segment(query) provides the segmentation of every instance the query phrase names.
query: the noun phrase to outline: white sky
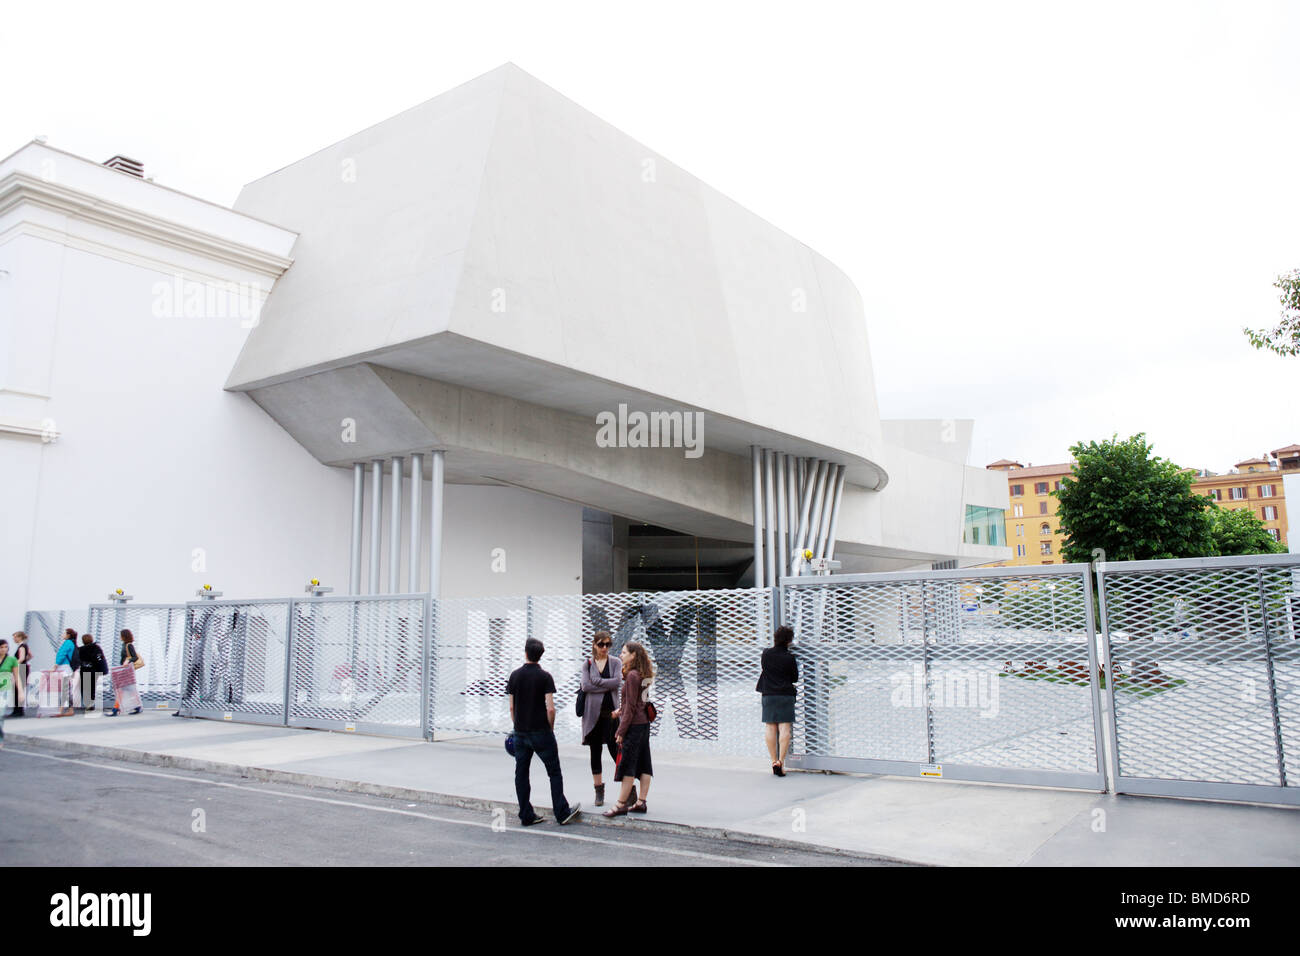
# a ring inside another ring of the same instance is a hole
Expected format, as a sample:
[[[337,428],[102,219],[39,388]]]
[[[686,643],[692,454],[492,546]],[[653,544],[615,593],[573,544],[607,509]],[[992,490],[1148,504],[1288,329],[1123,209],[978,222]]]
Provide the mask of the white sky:
[[[10,4],[0,31],[0,156],[43,133],[54,146],[100,161],[120,152],[143,161],[155,181],[222,203],[232,204],[241,185],[509,60],[828,257],[854,279],[865,301],[882,416],[975,418],[974,465],[1006,456],[1037,465],[1066,460],[1071,443],[1145,430],[1161,456],[1216,470],[1300,439],[1300,361],[1254,351],[1238,330],[1277,324],[1276,274],[1300,266],[1300,3],[718,3],[273,3],[257,3]]]

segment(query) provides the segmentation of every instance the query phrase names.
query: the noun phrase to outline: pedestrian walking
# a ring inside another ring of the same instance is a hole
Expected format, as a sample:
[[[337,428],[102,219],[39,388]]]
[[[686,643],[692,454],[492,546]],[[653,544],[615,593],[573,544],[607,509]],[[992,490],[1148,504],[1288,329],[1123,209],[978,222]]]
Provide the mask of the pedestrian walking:
[[[773,646],[764,650],[761,656],[761,671],[755,690],[761,694],[762,721],[766,725],[765,734],[767,748],[771,758],[773,775],[785,777],[784,766],[790,743],[795,713],[796,692],[795,684],[799,679],[797,660],[790,647],[795,632],[788,626],[780,626],[775,633]]]
[[[624,646],[620,655],[623,678],[622,698],[616,740],[621,749],[614,780],[621,783],[620,795],[616,806],[604,812],[605,817],[623,816],[630,812],[645,813],[649,810],[646,802],[653,773],[649,742],[650,718],[647,709],[645,694],[654,676],[652,663],[643,645],[635,641],[629,641]],[[631,804],[634,787],[639,783],[641,797]]]
[[[580,677],[580,689],[583,695],[584,707],[582,714],[582,741],[590,750],[590,764],[597,807],[603,806],[605,787],[603,781],[602,750],[607,749],[612,760],[617,763],[618,750],[615,740],[615,723],[620,704],[621,664],[611,660],[609,653],[613,641],[609,631],[600,630],[595,632],[592,643],[592,656],[584,662]]]
[[[554,702],[555,685],[552,676],[540,666],[539,662],[544,652],[544,645],[537,638],[529,638],[525,645],[526,663],[511,673],[507,683],[511,716],[514,726],[515,780],[521,824],[529,826],[542,822],[544,818],[535,812],[530,801],[530,766],[534,752],[541,759],[549,778],[553,809],[559,824],[567,824],[580,813],[580,804],[570,805],[565,797],[557,742],[553,730],[556,713]]]
[[[145,661],[135,648],[132,631],[124,628],[120,633],[121,648],[119,666],[125,666],[129,663],[137,671],[145,666]],[[123,702],[123,689],[118,686],[119,682],[115,681],[115,699],[112,716],[116,716],[120,713]],[[139,700],[139,694],[132,683],[132,701],[137,705],[128,712],[133,715],[142,712],[142,705]]]
[[[15,695],[16,673],[18,666],[17,658],[11,654],[8,641],[0,639],[0,748],[4,747],[4,719],[11,705],[11,701],[16,699]]]
[[[24,717],[27,692],[27,686],[32,665],[32,651],[28,644],[28,637],[22,630],[13,633],[14,645],[13,653],[17,662],[15,674],[16,680],[14,717]]]
[[[83,709],[93,709],[100,675],[108,675],[108,663],[105,654],[92,635],[87,633],[82,635],[82,646],[80,650],[80,681]]]

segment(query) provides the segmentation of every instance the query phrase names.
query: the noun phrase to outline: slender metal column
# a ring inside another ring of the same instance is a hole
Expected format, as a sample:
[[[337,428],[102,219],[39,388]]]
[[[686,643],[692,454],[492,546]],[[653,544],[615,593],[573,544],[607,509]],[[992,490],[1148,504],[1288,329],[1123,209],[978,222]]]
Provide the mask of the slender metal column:
[[[776,479],[776,494],[777,532],[776,537],[777,573],[778,577],[772,581],[774,585],[778,584],[781,577],[787,576],[789,572],[789,550],[787,532],[788,513],[787,496],[787,455],[777,452],[775,461]]]
[[[422,485],[422,469],[423,455],[415,452],[411,457],[412,474],[409,512],[409,538],[408,593],[418,593],[421,589],[420,585],[422,525],[421,520]]]
[[[798,464],[795,456],[785,455],[787,486],[788,520],[786,549],[786,557],[787,569],[790,569],[792,553],[795,547],[798,528],[800,501],[798,482]]]
[[[831,513],[830,524],[824,556],[829,559],[833,559],[842,497],[845,481],[846,468],[841,465],[837,479],[833,501],[833,505]]]
[[[389,558],[389,593],[395,594],[400,593],[401,536],[401,518],[402,502],[401,491],[404,463],[402,456],[394,456],[391,461],[390,516],[389,533],[390,537]]]
[[[383,460],[377,459],[371,463],[371,508],[369,562],[369,594],[379,594],[381,577],[381,548],[382,536]]]
[[[793,550],[801,551],[806,547],[805,542],[807,537],[812,497],[812,484],[808,479],[805,462],[801,459],[801,470],[802,474],[800,479],[801,495],[800,513]]]
[[[435,450],[430,453],[430,466],[432,489],[430,515],[431,548],[430,571],[430,593],[435,600],[440,596],[440,589],[443,525],[445,464],[445,451]]]
[[[761,588],[766,587],[764,569],[762,515],[762,482],[761,449],[756,445],[751,445],[752,469],[752,491],[754,570],[754,587]]]
[[[817,464],[815,481],[813,483],[813,494],[806,539],[802,548],[814,551],[814,557],[817,557],[815,548],[818,538],[826,489],[833,464],[820,459]]]
[[[830,530],[831,516],[837,504],[835,496],[841,480],[844,466],[832,464],[828,473],[826,497],[822,509],[822,519],[819,526],[819,533],[815,553],[818,558],[826,558],[827,540]]]
[[[800,457],[797,463],[797,477],[800,501],[802,501],[803,497],[808,491],[810,465],[814,460],[806,457]]]
[[[356,462],[353,466],[354,489],[349,576],[349,593],[354,595],[360,593],[361,577],[361,561],[364,479],[364,463]]]
[[[766,575],[769,586],[775,585],[778,579],[776,536],[776,512],[774,470],[774,462],[775,452],[765,449],[763,453],[764,475],[764,512],[766,531]]]

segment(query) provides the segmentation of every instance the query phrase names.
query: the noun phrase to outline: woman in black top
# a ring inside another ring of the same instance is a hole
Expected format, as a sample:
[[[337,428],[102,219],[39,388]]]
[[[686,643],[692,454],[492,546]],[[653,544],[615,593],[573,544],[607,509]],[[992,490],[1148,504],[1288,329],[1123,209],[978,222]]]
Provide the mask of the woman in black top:
[[[762,695],[762,719],[766,727],[766,743],[771,758],[773,775],[785,776],[784,764],[789,747],[795,712],[796,691],[794,684],[799,678],[797,662],[789,647],[794,635],[791,627],[781,626],[775,631],[774,646],[763,651],[761,659],[762,670],[755,689]]]
[[[94,710],[94,702],[97,698],[99,674],[108,674],[108,665],[104,653],[91,634],[83,634],[80,652],[80,672],[78,676],[81,682],[83,710]]]

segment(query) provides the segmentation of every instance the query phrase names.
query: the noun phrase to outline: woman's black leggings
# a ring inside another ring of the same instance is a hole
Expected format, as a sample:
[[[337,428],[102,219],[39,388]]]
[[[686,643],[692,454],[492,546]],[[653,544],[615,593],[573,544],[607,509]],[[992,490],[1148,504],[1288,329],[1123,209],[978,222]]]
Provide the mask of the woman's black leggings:
[[[587,745],[590,749],[590,758],[591,772],[593,776],[603,774],[601,752],[603,747],[608,747],[611,759],[617,760],[617,751],[614,739],[614,731],[611,718],[608,714],[602,714],[589,736]]]

